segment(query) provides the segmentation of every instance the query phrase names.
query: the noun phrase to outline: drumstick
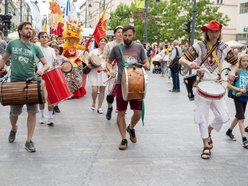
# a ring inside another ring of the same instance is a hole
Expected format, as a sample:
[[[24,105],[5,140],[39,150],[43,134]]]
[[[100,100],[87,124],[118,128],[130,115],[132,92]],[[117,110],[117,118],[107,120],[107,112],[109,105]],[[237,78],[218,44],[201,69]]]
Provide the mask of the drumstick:
[[[105,82],[102,83],[105,84],[109,81],[115,77],[110,76]]]
[[[73,61],[74,61],[83,54],[85,53],[85,50],[83,51],[78,55],[76,57]]]

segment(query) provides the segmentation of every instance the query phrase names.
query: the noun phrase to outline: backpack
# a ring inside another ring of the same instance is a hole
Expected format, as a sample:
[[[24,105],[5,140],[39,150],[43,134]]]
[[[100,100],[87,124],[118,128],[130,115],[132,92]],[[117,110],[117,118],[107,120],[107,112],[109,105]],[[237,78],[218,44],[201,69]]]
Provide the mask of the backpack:
[[[171,70],[172,71],[175,73],[179,72],[179,71],[181,68],[181,64],[179,64],[179,61],[180,57],[178,53],[178,49],[179,48],[175,47],[176,51],[176,55],[174,59],[172,61],[169,67]]]
[[[234,98],[234,95],[232,93],[233,89],[232,91],[229,87],[228,90],[227,96],[232,99]],[[236,71],[236,76],[232,84],[234,86],[236,85],[234,84],[238,81],[239,77],[239,74],[241,73],[237,72]]]

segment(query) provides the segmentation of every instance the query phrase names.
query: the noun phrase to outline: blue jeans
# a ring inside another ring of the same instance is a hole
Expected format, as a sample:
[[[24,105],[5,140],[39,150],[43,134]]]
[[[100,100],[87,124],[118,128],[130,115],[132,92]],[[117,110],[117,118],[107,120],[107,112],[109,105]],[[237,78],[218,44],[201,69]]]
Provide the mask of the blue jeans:
[[[173,85],[173,90],[175,90],[179,91],[180,89],[179,76],[179,72],[176,73],[171,70],[171,74]]]

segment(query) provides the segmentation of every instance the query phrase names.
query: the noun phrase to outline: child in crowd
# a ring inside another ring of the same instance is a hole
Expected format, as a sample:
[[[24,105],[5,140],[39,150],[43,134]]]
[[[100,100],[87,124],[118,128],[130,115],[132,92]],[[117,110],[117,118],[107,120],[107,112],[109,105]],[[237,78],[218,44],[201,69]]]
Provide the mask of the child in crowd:
[[[248,91],[247,93],[248,87],[248,54],[242,54],[239,58],[239,67],[238,76],[234,82],[229,82],[227,87],[234,91],[232,91],[236,112],[236,114],[234,119],[231,124],[229,129],[226,131],[226,135],[230,137],[231,140],[236,141],[236,139],[233,134],[232,132],[234,128],[238,123],[242,139],[243,147],[248,149],[248,141],[245,135],[244,118],[245,120],[245,111],[248,99]]]

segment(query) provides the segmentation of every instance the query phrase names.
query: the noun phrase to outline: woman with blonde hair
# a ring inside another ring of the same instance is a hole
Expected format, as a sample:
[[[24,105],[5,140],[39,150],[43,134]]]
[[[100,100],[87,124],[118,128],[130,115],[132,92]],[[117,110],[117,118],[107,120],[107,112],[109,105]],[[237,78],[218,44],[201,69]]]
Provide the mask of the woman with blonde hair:
[[[229,128],[226,132],[226,134],[231,140],[236,141],[236,139],[233,134],[232,132],[236,125],[239,124],[240,133],[242,138],[243,147],[248,149],[248,141],[245,135],[245,129],[244,124],[245,116],[245,112],[248,99],[248,54],[241,54],[238,59],[239,67],[237,74],[238,74],[234,81],[230,82],[228,82],[228,86],[227,87],[232,90],[232,93],[236,111],[236,113],[235,117],[231,123],[230,127]]]

